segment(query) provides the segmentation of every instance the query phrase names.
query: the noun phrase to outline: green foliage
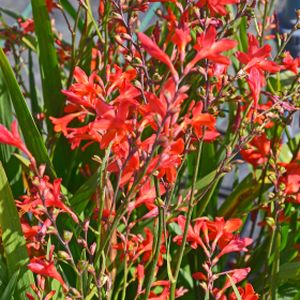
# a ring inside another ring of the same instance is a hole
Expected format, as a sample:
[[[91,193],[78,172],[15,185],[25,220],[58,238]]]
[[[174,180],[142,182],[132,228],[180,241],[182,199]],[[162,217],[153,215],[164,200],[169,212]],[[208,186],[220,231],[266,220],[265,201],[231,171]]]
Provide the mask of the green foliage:
[[[25,295],[25,291],[28,291],[30,284],[33,283],[33,274],[26,268],[29,261],[25,240],[21,227],[19,217],[10,186],[2,166],[0,164],[0,224],[2,232],[2,238],[5,257],[9,277],[11,278],[4,292],[4,295],[10,296],[17,284],[17,291],[18,299],[26,299]],[[10,298],[2,298],[6,300]]]

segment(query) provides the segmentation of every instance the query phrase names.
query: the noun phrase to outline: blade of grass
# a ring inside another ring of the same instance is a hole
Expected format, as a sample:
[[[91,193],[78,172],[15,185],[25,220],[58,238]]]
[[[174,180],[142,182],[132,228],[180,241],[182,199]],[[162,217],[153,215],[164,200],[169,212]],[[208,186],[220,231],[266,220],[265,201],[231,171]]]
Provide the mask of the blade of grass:
[[[38,42],[38,52],[41,75],[43,92],[44,103],[47,116],[59,116],[62,112],[64,104],[64,97],[61,92],[62,88],[61,75],[58,62],[57,54],[54,45],[54,40],[50,20],[45,1],[43,0],[32,0],[31,2],[36,34]],[[49,119],[47,119],[48,134],[53,132],[53,127]]]
[[[233,280],[229,274],[226,274],[229,279],[231,285],[235,294],[237,300],[242,300],[241,296]]]
[[[14,198],[11,190],[4,170],[0,162],[0,224],[3,232],[2,235],[3,246],[9,275],[11,277],[16,271],[20,269],[20,276],[17,283],[17,291],[18,297],[15,299],[26,299],[24,291],[30,289],[30,284],[34,283],[33,275],[29,269],[27,269],[27,265],[29,262],[25,239],[23,235],[19,218],[18,212],[16,208]]]
[[[22,131],[26,145],[29,150],[35,158],[38,164],[47,164],[47,172],[52,178],[56,177],[56,174],[48,155],[47,151],[42,138],[29,110],[25,100],[15,77],[12,69],[7,58],[4,53],[2,49],[0,49],[0,68],[2,69],[4,80],[11,99],[16,113],[17,119]]]
[[[2,295],[1,296],[0,300],[7,300],[14,299],[13,296],[17,285],[17,281],[19,276],[20,271],[18,270],[17,270],[10,279],[7,285],[6,286],[4,291]]]
[[[8,91],[5,85],[5,84],[1,70],[0,71],[0,123],[6,126],[7,127],[9,127],[13,119],[12,118],[12,108]],[[5,164],[9,161],[13,149],[11,146],[5,145],[0,145],[0,157],[1,161]]]

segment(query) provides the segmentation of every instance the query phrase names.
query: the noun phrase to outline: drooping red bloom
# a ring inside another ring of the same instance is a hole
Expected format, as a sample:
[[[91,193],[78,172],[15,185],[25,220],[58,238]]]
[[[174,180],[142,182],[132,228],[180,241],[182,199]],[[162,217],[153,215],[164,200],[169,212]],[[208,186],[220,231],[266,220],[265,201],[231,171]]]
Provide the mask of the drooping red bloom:
[[[180,156],[184,150],[184,142],[182,138],[170,143],[164,150],[162,153],[153,158],[150,164],[148,169],[148,173],[153,173],[154,169],[158,171],[157,178],[161,178],[165,176],[166,180],[171,183],[175,182],[177,173],[177,169],[179,166],[182,160]]]
[[[248,268],[238,269],[231,270],[227,272],[224,272],[230,276],[232,281],[236,284],[244,280],[247,276],[251,270],[249,267]],[[225,293],[226,289],[230,288],[232,285],[232,284],[228,277],[224,285],[216,294],[216,299],[220,299],[223,294]]]
[[[135,235],[132,234],[130,239],[126,241],[124,235],[120,233],[119,235],[121,242],[114,245],[113,248],[120,251],[120,258],[122,259],[126,258],[127,261],[136,262],[140,258],[142,263],[147,263],[152,256],[153,244],[154,239],[151,230],[147,227],[145,227],[144,230],[146,236],[144,238],[141,234]],[[161,266],[163,263],[163,254],[167,252],[164,243],[164,237],[162,234],[162,243],[160,252],[157,264],[157,266]]]
[[[285,169],[286,170],[282,176],[280,177],[279,181],[285,185],[285,190],[286,195],[292,195],[296,197],[296,202],[300,204],[300,154],[296,159],[289,163],[281,163],[281,164]]]
[[[297,75],[298,74],[299,60],[300,59],[296,58],[294,59],[291,55],[289,51],[285,51],[283,55],[284,56],[283,61],[283,65],[285,69],[290,71]]]
[[[253,34],[248,34],[248,53],[241,52],[237,51],[237,57],[240,62],[245,65],[243,69],[248,75],[247,79],[254,101],[254,107],[256,107],[258,103],[259,98],[262,87],[266,85],[265,79],[264,72],[276,73],[283,68],[275,63],[275,62],[267,60],[271,55],[272,48],[269,44],[262,46],[264,47],[259,47],[259,42]]]
[[[22,140],[18,131],[17,122],[13,121],[11,125],[11,131],[8,130],[4,125],[0,124],[0,143],[10,145],[19,149],[25,154],[27,155],[31,162],[31,163],[35,165],[35,160],[34,158],[27,148]]]
[[[240,3],[240,0],[201,0],[195,5],[199,7],[203,7],[207,6],[212,16],[214,16],[219,15],[224,16],[227,14],[226,5],[231,4],[235,4]]]
[[[215,27],[211,25],[204,33],[200,34],[194,47],[197,52],[195,56],[187,65],[184,70],[184,74],[188,74],[191,69],[193,68],[196,63],[203,59],[207,59],[216,63],[227,65],[230,65],[230,60],[221,53],[232,49],[236,47],[237,43],[236,41],[224,38],[217,41],[217,31]]]
[[[22,201],[16,201],[18,207],[25,213],[29,212],[33,214],[38,217],[45,214],[45,208],[49,209],[56,208],[63,212],[68,213],[77,224],[79,222],[78,218],[74,212],[62,201],[63,197],[61,190],[61,179],[55,179],[51,184],[49,177],[41,175],[40,173],[41,177],[36,176],[32,181],[32,187],[29,195],[22,196]]]
[[[22,29],[23,29],[24,33],[24,34],[28,34],[29,33],[34,32],[34,21],[31,19],[27,19],[24,21],[20,18],[19,17],[18,22],[19,24]]]
[[[185,54],[186,52],[185,50],[187,45],[192,39],[190,35],[190,30],[187,28],[182,29],[180,28],[176,28],[174,34],[172,38],[172,41],[177,45],[179,53],[180,53],[180,58],[181,62],[183,62],[185,58]]]
[[[34,273],[41,275],[45,277],[49,277],[55,279],[60,282],[64,289],[68,289],[68,288],[62,277],[57,270],[54,263],[53,256],[54,246],[52,246],[49,254],[49,258],[48,260],[45,256],[35,257],[31,259],[29,265],[28,263],[28,268]]]
[[[178,79],[178,74],[175,68],[174,67],[172,62],[168,55],[158,47],[156,43],[149,38],[148,36],[141,32],[140,32],[138,33],[137,34],[138,38],[141,43],[142,46],[145,50],[147,52],[153,57],[159,60],[165,64],[166,64],[173,76],[175,81],[179,80]]]
[[[266,138],[268,137],[264,134],[262,134],[259,136],[254,137],[251,141],[247,146],[247,148],[241,150],[240,152],[243,159],[250,163],[255,167],[259,167],[258,166],[263,164],[268,160],[268,156],[270,152],[271,146],[271,141]]]
[[[161,287],[164,289],[159,293],[156,291],[150,291],[149,298],[147,299],[152,300],[165,300],[169,299],[171,284],[170,286],[170,281],[166,280],[159,280],[154,282],[153,282],[152,286],[153,288],[157,287]],[[145,290],[142,290],[142,286],[145,276],[145,269],[143,265],[138,265],[137,268],[136,273],[138,282],[138,286],[137,295],[141,295],[145,293]],[[188,290],[183,288],[184,287],[179,287],[181,288],[176,289],[175,295],[175,299],[183,296]]]
[[[190,106],[190,110],[192,111],[192,117],[190,117],[190,118],[186,116],[184,122],[184,126],[188,126],[188,125],[192,126],[193,129],[197,138],[199,139],[203,137],[204,141],[212,141],[214,140],[220,135],[217,131],[215,127],[216,125],[216,118],[212,115],[208,113],[203,113],[203,104],[200,100],[195,106],[193,101]]]
[[[189,225],[188,229],[187,242],[190,243],[191,248],[195,249],[199,246],[203,248],[206,248],[200,236],[200,231],[202,228],[203,222],[208,221],[206,220],[208,219],[204,218],[196,221],[194,227],[191,226],[193,225]],[[186,222],[186,218],[181,215],[177,217],[177,222],[179,226],[183,234],[185,226]],[[183,237],[183,235],[176,235],[178,236],[174,237],[173,242],[175,242],[180,245],[181,245]]]
[[[249,283],[248,282],[244,288],[240,287],[238,287],[238,290],[242,300],[258,300],[259,298],[258,294],[256,294],[254,290],[252,285]],[[232,292],[229,297],[229,300],[236,300],[238,299],[235,293],[233,292]]]

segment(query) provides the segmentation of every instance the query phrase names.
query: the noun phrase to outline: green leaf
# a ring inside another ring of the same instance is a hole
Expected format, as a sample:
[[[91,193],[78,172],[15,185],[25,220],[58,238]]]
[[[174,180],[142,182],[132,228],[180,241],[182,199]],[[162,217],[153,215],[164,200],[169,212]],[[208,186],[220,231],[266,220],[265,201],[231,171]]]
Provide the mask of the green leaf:
[[[83,211],[90,201],[91,196],[94,194],[99,183],[99,172],[95,172],[83,185],[79,187],[77,191],[69,201],[71,206],[75,213],[79,214]]]
[[[297,262],[292,262],[286,263],[280,266],[279,272],[276,275],[276,279],[278,283],[281,281],[285,281],[292,280],[299,281],[300,277],[300,262],[296,261]]]
[[[3,79],[4,77],[0,68],[0,123],[7,127],[9,127],[11,124],[13,120],[12,116],[13,116],[9,93],[7,88]],[[2,162],[7,163],[13,151],[12,147],[8,145],[0,145],[0,158]]]
[[[218,215],[227,218],[235,216],[239,213],[247,211],[247,208],[252,204],[254,199],[258,196],[261,191],[262,185],[263,184],[261,181],[257,181],[253,176],[254,175],[250,173],[250,174],[246,176],[223,203],[218,211]],[[265,180],[262,192],[266,191],[270,188],[271,184]]]
[[[62,112],[64,104],[64,97],[61,92],[62,88],[61,76],[56,50],[54,46],[54,40],[49,16],[46,5],[45,0],[32,0],[31,2],[36,34],[38,42],[38,52],[41,76],[43,91],[44,104],[47,116],[59,116]],[[53,127],[50,120],[47,118],[48,132],[53,132]]]
[[[9,300],[14,299],[13,296],[17,285],[17,281],[19,276],[20,270],[17,270],[12,276],[9,281],[2,295],[1,296],[0,300]]]
[[[4,53],[2,49],[0,49],[0,67],[2,70],[5,83],[10,95],[16,114],[19,124],[23,134],[26,145],[28,149],[32,154],[35,158],[38,164],[47,164],[47,173],[52,177],[56,177],[55,171],[50,160],[45,146],[42,138],[29,110],[25,100],[15,77],[12,69],[7,58]]]
[[[240,33],[237,36],[237,37],[239,41],[239,50],[244,51],[242,52],[247,52],[248,48],[248,43],[247,26],[247,17],[242,17],[239,25],[239,29]]]
[[[30,284],[35,282],[34,281],[31,271],[26,267],[29,262],[25,239],[23,235],[20,222],[13,195],[11,190],[5,173],[1,163],[0,166],[0,223],[2,231],[2,238],[4,250],[9,276],[13,276],[17,270],[20,270],[20,276],[17,283],[18,297],[17,299],[26,299],[24,291],[29,289]]]
[[[215,178],[217,174],[217,170],[214,170],[202,178],[198,180],[197,181],[195,187],[196,190],[200,190],[204,188],[210,184]],[[182,193],[183,196],[187,195],[188,191],[189,193],[189,188],[185,190]]]
[[[241,296],[234,282],[229,274],[226,274],[229,279],[230,282],[234,292],[237,299],[238,300],[242,300]]]

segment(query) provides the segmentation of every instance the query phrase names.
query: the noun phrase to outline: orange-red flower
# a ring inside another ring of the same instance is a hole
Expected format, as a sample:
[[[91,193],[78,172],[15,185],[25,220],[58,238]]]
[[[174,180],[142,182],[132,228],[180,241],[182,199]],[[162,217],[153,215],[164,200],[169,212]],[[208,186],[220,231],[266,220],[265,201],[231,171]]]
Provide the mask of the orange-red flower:
[[[178,74],[175,68],[174,67],[172,62],[168,55],[162,50],[158,47],[156,43],[149,38],[148,36],[141,32],[140,31],[137,35],[142,46],[145,50],[147,52],[153,57],[159,60],[165,64],[166,64],[173,76],[175,81],[179,80],[178,79]]]
[[[50,252],[49,251],[49,256],[48,260],[45,256],[35,257],[31,259],[29,265],[28,263],[28,268],[34,273],[41,275],[45,277],[49,277],[55,279],[60,282],[64,289],[68,289],[68,288],[62,277],[57,270],[54,263],[53,256],[54,246],[52,246]]]
[[[184,74],[188,74],[191,69],[193,68],[196,63],[203,59],[207,59],[214,62],[226,65],[230,65],[230,60],[221,53],[232,49],[236,47],[237,43],[236,41],[225,38],[217,40],[217,32],[215,27],[211,25],[204,33],[200,34],[194,47],[197,52],[195,56],[187,65],[184,70]]]
[[[224,16],[227,14],[226,5],[231,4],[235,4],[240,3],[240,0],[200,0],[196,5],[199,7],[204,7],[206,6],[209,10],[212,16],[220,15]]]

